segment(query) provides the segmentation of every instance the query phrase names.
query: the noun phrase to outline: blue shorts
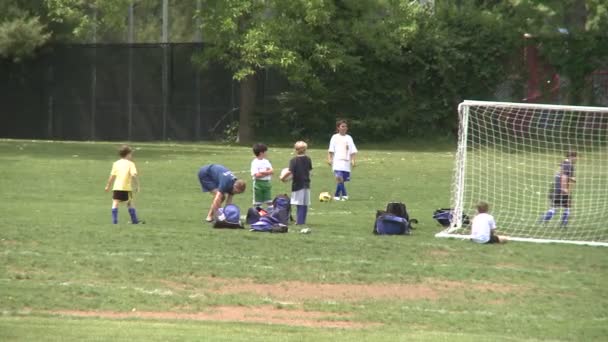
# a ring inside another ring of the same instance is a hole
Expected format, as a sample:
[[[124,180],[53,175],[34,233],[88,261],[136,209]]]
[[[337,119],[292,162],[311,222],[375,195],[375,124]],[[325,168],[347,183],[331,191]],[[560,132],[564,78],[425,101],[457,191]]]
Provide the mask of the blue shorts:
[[[335,177],[338,178],[342,178],[344,182],[349,181],[350,181],[350,172],[346,171],[342,171],[336,170],[334,172]]]
[[[210,192],[216,189],[218,189],[219,186],[212,177],[209,171],[210,171],[210,165],[201,168],[198,173],[199,182],[200,182],[202,189],[203,192]]]

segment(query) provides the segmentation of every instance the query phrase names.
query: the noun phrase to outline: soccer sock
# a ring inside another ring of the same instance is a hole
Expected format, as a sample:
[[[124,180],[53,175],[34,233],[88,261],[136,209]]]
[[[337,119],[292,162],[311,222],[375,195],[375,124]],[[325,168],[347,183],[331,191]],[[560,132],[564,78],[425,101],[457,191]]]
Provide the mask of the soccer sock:
[[[336,197],[340,197],[341,193],[341,184],[343,183],[337,183],[336,187],[335,196]]]
[[[297,205],[296,208],[296,224],[300,225],[305,224],[306,220],[307,210],[307,206],[303,205]]]
[[[341,182],[342,188],[342,196],[347,196],[347,193],[344,181],[342,184]]]
[[[117,224],[118,220],[118,208],[112,208],[112,222],[113,224]]]
[[[555,210],[554,208],[550,208],[545,214],[543,218],[543,221],[549,221],[553,216],[555,212]]]
[[[131,222],[134,224],[138,224],[139,222],[137,218],[136,211],[136,209],[131,207],[132,208],[128,208],[129,213],[131,218]]]
[[[562,226],[563,226],[567,225],[569,216],[569,208],[565,208],[563,213],[562,215],[561,222]]]

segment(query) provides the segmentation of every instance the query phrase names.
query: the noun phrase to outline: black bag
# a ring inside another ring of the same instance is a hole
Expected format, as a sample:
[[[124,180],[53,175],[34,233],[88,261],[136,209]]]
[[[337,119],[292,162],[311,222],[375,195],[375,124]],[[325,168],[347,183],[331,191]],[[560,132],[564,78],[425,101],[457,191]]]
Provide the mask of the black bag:
[[[256,207],[249,208],[246,217],[246,224],[252,224],[258,221],[263,216],[267,215],[268,213],[267,211],[262,208],[258,206]]]
[[[453,209],[451,208],[441,208],[434,211],[433,215],[433,219],[434,219],[442,226],[448,228],[452,219],[453,213]],[[463,213],[462,216],[462,221],[463,225],[467,225],[470,224],[470,220],[468,216],[467,215]]]
[[[386,235],[388,231],[394,231],[401,235],[410,235],[413,228],[412,224],[418,223],[418,220],[414,218],[410,219],[409,214],[404,203],[398,202],[391,202],[386,205],[386,210],[377,210],[376,215],[376,219],[374,222],[373,234],[380,235]],[[399,229],[391,229],[387,230],[382,227],[386,226],[388,227],[399,224],[392,218],[395,217],[405,219],[404,225]]]
[[[404,203],[400,202],[389,202],[386,207],[386,213],[387,213],[403,218],[408,221],[408,229],[415,229],[412,224],[417,224],[419,220],[412,218],[411,220]]]

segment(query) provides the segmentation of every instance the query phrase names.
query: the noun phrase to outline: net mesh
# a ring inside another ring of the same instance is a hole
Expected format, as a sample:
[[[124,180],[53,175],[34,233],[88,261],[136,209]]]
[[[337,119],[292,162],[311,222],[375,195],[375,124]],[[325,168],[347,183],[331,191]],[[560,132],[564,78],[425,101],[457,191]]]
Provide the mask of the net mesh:
[[[473,217],[475,213],[475,206],[478,201],[489,202],[501,234],[517,238],[537,240],[608,242],[608,108],[465,101],[459,108],[461,121],[453,191],[453,201],[454,213],[451,226],[446,232],[453,234],[470,234],[469,227],[463,224],[462,214]],[[575,183],[570,183],[570,206],[567,224],[561,220],[565,208],[555,205],[556,181],[560,180],[562,165],[570,151],[577,151],[576,161],[570,160],[574,168]],[[542,219],[550,208],[555,208],[555,214],[551,220]]]

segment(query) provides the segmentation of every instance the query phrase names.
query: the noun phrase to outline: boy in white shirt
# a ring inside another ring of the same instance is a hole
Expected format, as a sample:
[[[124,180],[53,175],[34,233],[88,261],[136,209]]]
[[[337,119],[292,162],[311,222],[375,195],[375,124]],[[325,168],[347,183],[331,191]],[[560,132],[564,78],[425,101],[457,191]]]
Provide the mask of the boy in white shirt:
[[[272,206],[271,188],[272,190],[271,178],[273,171],[271,163],[266,159],[268,147],[264,144],[258,143],[253,146],[253,152],[256,157],[251,161],[251,175],[253,179],[253,206],[259,206],[265,203],[270,207]]]
[[[488,213],[489,209],[488,203],[481,201],[476,205],[478,213],[472,220],[471,237],[471,241],[482,244],[491,243],[505,243],[508,239],[504,236],[500,236],[496,235],[496,225],[494,217]]]
[[[332,167],[337,184],[334,199],[337,200],[349,200],[345,186],[345,182],[350,181],[351,166],[355,166],[356,160],[356,155],[358,151],[351,136],[347,134],[348,126],[346,120],[339,120],[336,124],[337,133],[333,135],[330,141],[328,152],[328,162]]]

